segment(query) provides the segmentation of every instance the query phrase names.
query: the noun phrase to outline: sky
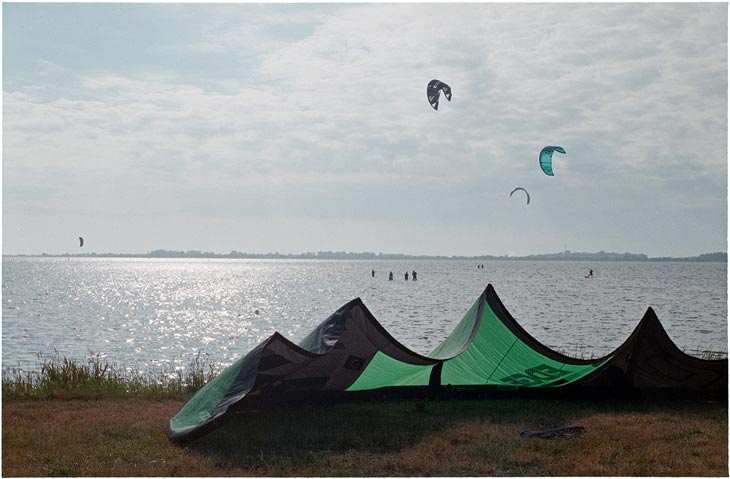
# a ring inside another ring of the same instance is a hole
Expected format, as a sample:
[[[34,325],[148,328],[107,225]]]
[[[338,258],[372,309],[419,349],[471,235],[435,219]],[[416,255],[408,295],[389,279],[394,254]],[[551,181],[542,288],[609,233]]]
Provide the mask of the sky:
[[[440,255],[525,255],[563,251],[644,253],[650,256],[687,256],[727,250],[728,3],[360,4],[79,4],[3,3],[2,8],[2,254],[145,253],[154,249],[294,253],[325,250]],[[434,78],[450,85],[454,96],[433,111],[426,98],[426,85]],[[554,154],[554,177],[542,173],[537,156],[545,145],[562,145],[567,154]],[[529,206],[521,191],[509,196],[518,185],[530,191]]]

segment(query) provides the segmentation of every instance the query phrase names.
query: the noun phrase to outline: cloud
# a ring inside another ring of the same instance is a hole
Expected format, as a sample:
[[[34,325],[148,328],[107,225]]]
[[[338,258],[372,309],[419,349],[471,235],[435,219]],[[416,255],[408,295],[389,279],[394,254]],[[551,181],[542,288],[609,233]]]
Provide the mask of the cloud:
[[[174,54],[182,66],[141,70],[141,66],[124,69],[79,68],[72,77],[60,56],[32,83],[30,71],[6,71],[3,112],[5,209],[29,212],[47,205],[59,214],[69,210],[96,213],[263,217],[324,217],[400,218],[434,224],[475,213],[519,184],[535,192],[536,204],[550,194],[555,205],[586,201],[597,193],[620,200],[621,209],[605,211],[606,219],[620,225],[626,209],[691,205],[717,213],[726,196],[727,66],[726,5],[718,4],[425,4],[371,4],[339,6],[229,5],[202,8],[182,5],[147,8],[146,13],[196,16],[200,29],[153,44],[145,59]],[[546,144],[562,144],[568,152],[556,158],[555,168],[561,187],[546,184],[537,167],[537,153]],[[425,87],[433,77],[451,84],[455,96],[435,113],[426,102]],[[198,60],[205,64],[226,59],[220,78],[189,73]],[[64,87],[48,82],[50,68],[63,73]],[[117,25],[115,36],[135,35],[134,25]],[[506,213],[493,210],[490,222],[505,222]]]

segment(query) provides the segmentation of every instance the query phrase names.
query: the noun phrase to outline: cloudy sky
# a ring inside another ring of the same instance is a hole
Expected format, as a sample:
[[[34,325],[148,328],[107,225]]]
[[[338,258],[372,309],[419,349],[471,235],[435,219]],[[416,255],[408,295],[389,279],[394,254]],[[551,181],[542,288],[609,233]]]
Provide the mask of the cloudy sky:
[[[628,251],[657,256],[687,256],[727,249],[727,17],[727,3],[633,4],[35,4],[5,3],[3,9],[2,253],[80,252],[77,237],[86,237],[85,252],[145,252],[156,249],[293,253],[324,250],[456,255],[517,255],[563,251]],[[452,86],[453,99],[434,111],[426,101],[426,84],[436,77]],[[538,153],[544,145],[562,145],[568,153],[555,155],[552,178],[539,170]],[[520,192],[508,195],[518,185],[531,192],[529,207]]]

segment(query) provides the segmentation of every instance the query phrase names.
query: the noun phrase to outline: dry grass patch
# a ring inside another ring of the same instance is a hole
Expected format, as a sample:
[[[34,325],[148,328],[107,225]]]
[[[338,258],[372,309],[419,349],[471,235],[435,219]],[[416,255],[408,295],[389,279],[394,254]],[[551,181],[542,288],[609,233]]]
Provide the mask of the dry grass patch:
[[[178,469],[181,455],[178,448],[169,443],[161,427],[163,418],[174,414],[181,405],[179,401],[127,400],[96,401],[28,401],[3,403],[2,455],[4,476],[156,476],[184,472]],[[203,466],[207,458],[195,457],[185,461],[187,467],[192,467],[202,475],[208,474],[210,468]]]
[[[163,429],[185,401],[165,400],[117,399],[85,401],[12,401],[3,403],[3,473],[7,476],[297,476],[301,477],[396,476],[728,476],[726,404],[697,402],[677,403],[588,403],[552,400],[413,401],[309,406],[239,414],[215,432],[182,447],[169,442]],[[583,437],[544,439],[520,437],[520,431],[580,424],[587,428]]]

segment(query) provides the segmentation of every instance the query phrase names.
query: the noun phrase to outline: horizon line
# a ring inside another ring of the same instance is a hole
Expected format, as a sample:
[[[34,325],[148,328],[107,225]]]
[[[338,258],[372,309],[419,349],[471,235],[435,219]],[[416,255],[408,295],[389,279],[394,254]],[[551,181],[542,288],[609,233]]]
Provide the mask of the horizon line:
[[[597,251],[599,252],[577,252],[568,250],[552,253],[533,253],[525,255],[516,255],[504,254],[454,255],[370,252],[338,251],[326,250],[292,253],[268,252],[264,253],[232,251],[226,253],[198,250],[174,250],[158,249],[142,253],[86,252],[68,253],[23,253],[7,254],[3,253],[3,257],[112,257],[193,258],[230,258],[253,259],[264,257],[272,259],[281,258],[314,259],[428,259],[555,259],[570,257],[593,257],[588,259],[598,259],[602,257],[614,259],[630,259],[634,260],[671,259],[682,260],[727,255],[727,251],[719,251],[699,254],[691,256],[659,256],[651,257],[644,253]]]

